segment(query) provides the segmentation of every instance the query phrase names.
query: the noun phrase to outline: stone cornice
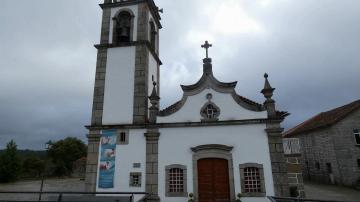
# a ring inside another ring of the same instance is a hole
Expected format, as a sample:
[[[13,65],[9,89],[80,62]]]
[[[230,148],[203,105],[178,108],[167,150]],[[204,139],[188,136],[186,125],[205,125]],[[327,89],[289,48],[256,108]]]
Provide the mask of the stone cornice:
[[[270,135],[274,135],[276,136],[280,135],[281,136],[282,131],[283,133],[284,128],[280,128],[281,127],[277,128],[268,128],[264,130]]]
[[[95,125],[85,126],[87,129],[92,130],[116,129],[138,129],[159,128],[168,128],[189,127],[198,127],[219,126],[244,125],[253,124],[279,123],[282,120],[269,119],[248,119],[244,120],[232,120],[226,121],[204,122],[185,122],[167,123],[145,124],[129,124],[107,125]]]
[[[153,0],[127,0],[129,1],[124,1],[111,3],[107,3],[99,4],[99,5],[102,9],[107,8],[112,8],[122,6],[137,5],[135,4],[147,3],[147,4],[152,15],[155,20],[156,23],[160,30],[162,28],[161,21],[160,23],[161,17],[158,11],[158,7],[155,4]]]
[[[209,144],[205,145],[202,145],[194,147],[193,147],[190,149],[194,152],[197,152],[205,150],[222,150],[228,152],[232,151],[233,147],[231,146],[216,144]]]
[[[118,44],[98,44],[94,45],[95,48],[100,49],[104,49],[120,47],[138,46],[139,45],[146,45],[148,49],[154,58],[158,63],[160,65],[162,65],[162,62],[152,46],[151,45],[149,41],[144,40],[142,41],[135,41]]]

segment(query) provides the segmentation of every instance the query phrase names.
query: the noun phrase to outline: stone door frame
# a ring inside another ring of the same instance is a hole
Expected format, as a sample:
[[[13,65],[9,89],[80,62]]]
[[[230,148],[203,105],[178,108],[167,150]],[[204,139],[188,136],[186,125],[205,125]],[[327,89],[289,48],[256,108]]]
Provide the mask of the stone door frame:
[[[198,188],[198,168],[197,164],[198,160],[206,158],[215,158],[224,159],[228,161],[229,186],[230,190],[230,200],[235,201],[234,177],[233,166],[232,152],[233,147],[224,145],[214,144],[209,144],[207,145],[202,145],[191,148],[193,152],[192,162],[193,164],[193,189],[195,202],[198,202],[199,197]]]

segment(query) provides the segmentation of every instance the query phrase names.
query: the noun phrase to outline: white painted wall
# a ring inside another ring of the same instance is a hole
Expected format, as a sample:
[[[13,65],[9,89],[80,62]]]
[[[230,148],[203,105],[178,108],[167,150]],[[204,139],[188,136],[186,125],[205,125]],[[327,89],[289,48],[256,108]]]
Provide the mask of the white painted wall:
[[[201,121],[202,117],[200,114],[201,109],[207,101],[206,96],[210,92],[213,96],[211,101],[215,103],[220,109],[220,113],[219,120],[241,120],[246,119],[267,118],[267,111],[260,112],[256,112],[248,110],[244,108],[237,104],[235,100],[232,98],[231,94],[220,93],[215,91],[211,89],[205,89],[200,93],[196,95],[188,97],[185,104],[180,110],[173,114],[169,116],[163,117],[158,117],[158,123],[181,122],[197,122]]]
[[[145,129],[134,129],[129,131],[129,145],[116,145],[116,159],[114,181],[114,188],[108,189],[96,188],[96,191],[101,192],[145,192],[145,182],[146,150],[146,141],[144,137]],[[129,180],[130,172],[141,172],[142,174],[141,187],[129,187]],[[133,168],[133,163],[141,163],[141,168]],[[137,201],[143,196],[137,195],[134,200]],[[98,185],[99,176],[97,176],[97,183]],[[99,146],[99,155],[101,151]],[[97,172],[99,175],[99,167]]]
[[[249,125],[227,126],[175,128],[164,128],[160,129],[159,150],[159,194],[162,200],[168,202],[178,202],[187,201],[181,197],[165,197],[165,166],[172,164],[181,164],[187,166],[187,189],[188,193],[193,192],[192,150],[189,148],[206,144],[221,144],[235,147],[232,150],[234,173],[235,193],[241,193],[239,164],[246,163],[256,163],[263,164],[264,168],[266,195],[274,195],[273,182],[270,157],[267,136],[264,130],[266,126],[262,124],[260,125]],[[259,202],[264,201],[269,201],[265,198],[245,198],[241,201],[248,202],[255,201]]]
[[[137,31],[138,13],[138,5],[130,5],[132,6],[128,6],[113,8],[111,8],[110,28],[109,33],[109,41],[112,41],[113,37],[113,28],[114,24],[112,18],[117,14],[119,10],[128,9],[132,11],[135,16],[133,20],[134,23],[133,28],[133,41],[136,41],[137,39]]]
[[[126,123],[132,123],[133,115],[133,105],[134,83],[135,55],[135,46],[130,47],[121,47],[108,49],[106,70],[105,85],[104,103],[103,114],[103,118],[102,123],[105,125],[110,125]]]

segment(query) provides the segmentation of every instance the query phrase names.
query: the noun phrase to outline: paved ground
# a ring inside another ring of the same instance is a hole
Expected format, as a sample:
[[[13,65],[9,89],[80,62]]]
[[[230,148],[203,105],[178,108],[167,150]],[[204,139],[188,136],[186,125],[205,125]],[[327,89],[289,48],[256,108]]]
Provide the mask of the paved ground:
[[[349,201],[353,201],[360,202],[360,191],[348,188],[329,185],[323,185],[307,182],[306,181],[305,190],[307,198],[316,199],[328,200]],[[84,181],[77,179],[46,179],[44,185],[44,191],[84,191]],[[0,191],[39,191],[40,187],[41,181],[24,181],[20,182],[7,184],[0,184]],[[17,194],[13,194],[9,195],[0,194],[0,200],[22,200],[20,199],[37,200],[39,195],[28,195],[26,196]],[[42,199],[47,199],[49,196],[44,195]]]
[[[360,190],[351,189],[349,188],[331,185],[328,185],[318,184],[310,182],[306,182],[305,187],[306,198],[315,199],[329,200],[348,201],[353,201],[360,202]]]
[[[45,179],[43,189],[43,191],[79,191],[84,191],[84,181],[79,179]],[[40,191],[41,181],[23,181],[19,182],[6,184],[0,184],[0,191]],[[38,194],[34,195],[34,194],[25,195],[13,194],[0,194],[0,200],[25,200],[23,199],[32,200],[38,200],[39,196]],[[49,197],[58,197],[54,195],[44,195],[41,199],[49,199]]]

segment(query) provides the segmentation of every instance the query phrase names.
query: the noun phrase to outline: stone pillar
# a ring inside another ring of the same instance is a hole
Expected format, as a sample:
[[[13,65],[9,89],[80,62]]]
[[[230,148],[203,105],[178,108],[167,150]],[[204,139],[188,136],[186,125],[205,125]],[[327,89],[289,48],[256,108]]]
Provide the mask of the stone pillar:
[[[107,52],[107,48],[100,48],[102,49],[98,49],[97,58],[96,69],[95,82],[94,93],[92,113],[92,117],[91,124],[94,125],[101,125],[102,123],[103,104],[104,100],[105,77],[106,71]],[[110,16],[111,15],[110,10],[110,8],[104,8],[103,11],[101,31],[101,35],[100,42],[101,44],[105,44],[109,43]]]
[[[88,137],[88,146],[87,161],[86,166],[85,187],[85,191],[90,192],[95,192],[96,190],[96,181],[97,177],[98,161],[99,150],[100,138],[100,131],[98,130],[93,130],[95,131],[90,131],[87,137]]]
[[[283,145],[282,134],[283,128],[281,128],[279,123],[268,123],[267,126],[266,131],[268,135],[268,143],[270,151],[270,157],[272,170],[273,180],[274,184],[275,196],[282,197],[288,197],[289,195],[289,191],[287,171],[287,167],[283,149]]]
[[[147,197],[147,201],[155,202],[159,202],[160,200],[159,196],[158,195],[158,143],[160,134],[158,130],[159,129],[148,129],[146,134],[145,132],[146,142],[146,177],[145,175],[146,184],[145,191],[150,194],[148,198]]]
[[[290,191],[290,196],[292,197],[296,197],[305,198],[305,195],[304,186],[300,160],[301,156],[302,155],[285,155],[287,164],[288,178],[289,187]]]
[[[148,102],[147,98],[148,94],[148,81],[149,53],[148,47],[143,43],[136,45],[135,71],[134,88],[133,118],[133,124],[142,124],[146,123],[148,114]],[[143,41],[148,40],[148,33],[149,21],[148,23],[149,15],[149,9],[146,3],[142,3],[138,5],[137,37],[136,41]]]
[[[135,72],[134,87],[134,91],[133,114],[133,123],[136,124],[142,124],[146,123],[147,119],[148,107],[148,98],[147,100],[148,92],[148,72],[149,54],[148,50],[145,44],[140,44],[136,46]]]
[[[91,125],[102,125],[103,104],[104,100],[105,77],[106,71],[107,51],[106,47],[101,49],[98,49],[97,58],[95,79],[94,92],[93,104],[92,109],[92,114]],[[88,149],[86,169],[85,184],[85,191],[92,192],[96,191],[96,183],[98,163],[99,150],[100,132],[99,130],[90,130],[88,136]],[[105,44],[109,43],[110,16],[111,15],[110,8],[104,8],[103,11],[102,19],[101,34],[100,43]],[[109,3],[106,0],[105,3]]]
[[[305,195],[303,179],[301,164],[301,153],[300,142],[298,138],[284,138],[283,141],[285,158],[286,158],[287,167],[288,175],[288,179],[290,192],[290,196],[293,197],[298,197],[305,198]]]
[[[150,127],[145,134],[146,140],[146,178],[146,192],[150,194],[146,201],[152,201],[156,202],[160,201],[158,194],[158,146],[159,138],[160,134],[158,128]],[[158,106],[160,98],[157,93],[156,88],[156,83],[154,80],[153,85],[153,89],[151,95],[148,97],[152,106],[149,109],[150,112],[149,121],[150,124],[155,124],[157,120],[157,115],[159,110]]]
[[[272,88],[268,80],[268,74],[264,74],[265,82],[264,88],[261,92],[266,99],[264,106],[267,111],[268,120],[265,131],[267,132],[268,136],[268,143],[270,152],[270,156],[274,186],[275,196],[284,197],[289,197],[289,191],[287,175],[287,169],[286,164],[283,147],[283,142],[282,135],[283,129],[280,125],[284,118],[277,115],[276,107],[275,106],[275,102],[272,98],[275,88]]]

